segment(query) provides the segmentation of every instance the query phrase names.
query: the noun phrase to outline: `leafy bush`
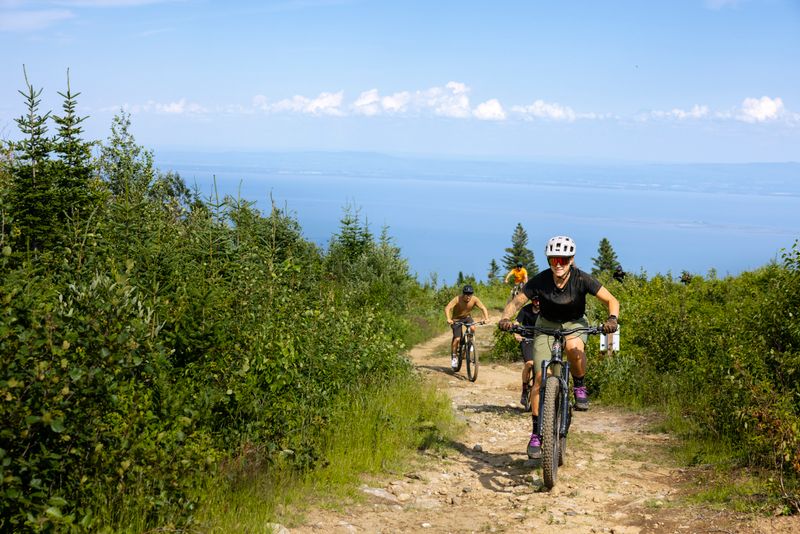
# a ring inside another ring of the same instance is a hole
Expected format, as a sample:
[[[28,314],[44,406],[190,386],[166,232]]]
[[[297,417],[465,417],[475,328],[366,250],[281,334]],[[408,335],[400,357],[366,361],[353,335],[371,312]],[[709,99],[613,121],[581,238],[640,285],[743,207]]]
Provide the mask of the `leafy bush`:
[[[782,264],[771,264],[755,271],[724,279],[694,277],[688,284],[678,284],[665,275],[624,284],[617,294],[622,303],[621,325],[623,333],[622,351],[613,358],[594,362],[589,373],[593,388],[605,399],[635,405],[658,404],[672,413],[674,421],[681,421],[681,429],[700,438],[727,441],[749,463],[766,467],[797,477],[800,473],[800,324],[796,310],[800,309],[800,255],[796,242],[791,251],[785,251]],[[795,509],[800,499],[788,497]]]

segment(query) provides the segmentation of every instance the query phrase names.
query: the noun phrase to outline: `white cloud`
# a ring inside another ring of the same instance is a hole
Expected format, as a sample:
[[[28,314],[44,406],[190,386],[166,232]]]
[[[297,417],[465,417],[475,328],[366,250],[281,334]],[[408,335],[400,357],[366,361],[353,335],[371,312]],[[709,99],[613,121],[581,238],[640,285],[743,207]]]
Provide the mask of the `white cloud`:
[[[0,31],[17,31],[21,32],[39,30],[49,27],[59,22],[73,18],[75,16],[71,11],[60,9],[49,9],[51,10],[29,11],[4,11],[0,17]]]
[[[185,98],[183,98],[178,101],[165,104],[154,103],[154,107],[156,112],[168,114],[199,114],[208,112],[205,107],[195,103],[187,102]]]
[[[500,102],[496,99],[491,99],[478,105],[472,114],[477,118],[483,120],[502,120],[506,119],[506,114]]]
[[[547,103],[540,99],[535,101],[530,105],[512,107],[512,111],[521,114],[525,119],[532,120],[538,118],[560,121],[574,122],[578,116],[572,108],[556,103]],[[590,118],[595,115],[582,115],[581,118]]]
[[[433,110],[436,115],[454,118],[468,118],[471,114],[468,94],[470,90],[464,83],[450,81],[444,88],[436,87],[427,90],[419,94],[423,106]]]
[[[273,105],[269,106],[269,111],[284,112],[286,111],[304,113],[315,115],[324,115],[341,116],[343,113],[340,108],[343,100],[343,92],[335,93],[321,93],[316,99],[310,99],[301,95],[297,95],[289,99],[282,100]]]
[[[746,98],[742,103],[740,111],[737,115],[738,119],[749,123],[770,121],[778,119],[786,113],[782,99],[778,97],[774,99],[766,96],[759,98]]]
[[[132,114],[151,113],[156,113],[176,115],[197,115],[210,113],[208,109],[201,105],[193,102],[189,102],[184,98],[179,99],[181,100],[165,103],[161,103],[153,100],[149,100],[143,104],[127,104],[101,108],[101,111],[110,112],[118,112],[120,108]]]
[[[396,93],[390,96],[383,97],[381,100],[381,104],[384,110],[390,113],[400,113],[406,111],[411,100],[411,94],[405,91]]]
[[[410,93],[405,91],[381,97],[377,89],[372,89],[367,91],[362,92],[351,107],[356,114],[367,116],[374,116],[385,113],[392,114],[398,114],[408,111],[412,98]]]
[[[707,105],[695,105],[688,111],[674,107],[671,111],[652,111],[649,115],[650,117],[658,119],[674,119],[678,120],[699,119],[709,116],[710,111]]]
[[[260,94],[253,97],[252,102],[253,108],[263,111],[269,111],[269,105],[267,97]]]
[[[355,112],[360,115],[373,116],[381,112],[381,100],[377,89],[372,89],[361,93],[352,106]]]

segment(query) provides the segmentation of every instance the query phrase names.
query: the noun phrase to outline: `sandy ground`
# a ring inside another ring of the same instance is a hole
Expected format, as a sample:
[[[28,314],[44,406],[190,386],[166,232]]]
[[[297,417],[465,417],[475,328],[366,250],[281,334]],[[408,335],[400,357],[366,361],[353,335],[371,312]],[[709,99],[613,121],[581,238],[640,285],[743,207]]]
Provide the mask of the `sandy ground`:
[[[413,349],[409,354],[417,366],[451,396],[456,414],[466,422],[469,429],[445,454],[423,453],[411,472],[363,485],[365,502],[344,506],[342,511],[314,510],[306,513],[307,524],[291,529],[290,533],[380,533],[413,532],[448,533],[491,532],[641,533],[800,533],[800,518],[773,518],[755,517],[687,503],[683,496],[692,484],[701,483],[696,474],[673,465],[668,454],[671,436],[653,431],[654,417],[596,405],[587,412],[575,412],[564,466],[559,469],[556,487],[547,492],[543,487],[540,467],[526,458],[525,449],[530,432],[530,417],[519,406],[521,364],[483,364],[476,383],[467,381],[464,368],[455,375],[449,368],[449,332]],[[492,325],[480,326],[475,338],[478,348],[485,352],[492,339]]]

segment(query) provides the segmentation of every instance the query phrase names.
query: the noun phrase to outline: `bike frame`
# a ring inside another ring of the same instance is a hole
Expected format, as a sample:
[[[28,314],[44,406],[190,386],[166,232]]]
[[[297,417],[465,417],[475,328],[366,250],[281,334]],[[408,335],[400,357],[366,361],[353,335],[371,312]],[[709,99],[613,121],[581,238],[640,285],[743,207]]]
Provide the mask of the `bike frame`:
[[[563,414],[559,430],[559,437],[564,438],[568,431],[572,417],[569,401],[569,362],[563,359],[563,352],[567,336],[577,333],[597,334],[602,333],[602,327],[578,327],[570,329],[552,329],[535,326],[529,327],[517,326],[511,331],[519,334],[528,339],[533,339],[537,334],[550,336],[554,338],[553,344],[551,348],[551,359],[542,362],[542,377],[539,394],[539,415],[543,413],[548,370],[553,366],[560,366],[560,372],[551,374],[559,379],[560,387],[560,406]],[[542,418],[538,417],[536,431],[538,435],[542,436]]]
[[[466,342],[468,338],[474,340],[474,333],[471,327],[481,323],[477,322],[454,321],[453,325],[460,325],[465,328],[463,328],[461,335],[459,339],[459,352],[463,346]]]

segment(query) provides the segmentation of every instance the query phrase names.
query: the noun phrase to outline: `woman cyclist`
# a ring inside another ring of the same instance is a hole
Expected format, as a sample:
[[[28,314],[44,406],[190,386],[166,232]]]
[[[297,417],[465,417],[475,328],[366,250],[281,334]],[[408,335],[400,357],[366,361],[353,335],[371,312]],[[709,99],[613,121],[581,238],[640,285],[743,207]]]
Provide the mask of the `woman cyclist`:
[[[615,332],[618,326],[619,302],[598,280],[574,266],[576,244],[569,236],[554,236],[547,242],[545,252],[550,268],[539,273],[525,284],[520,294],[507,304],[498,325],[501,330],[508,330],[512,327],[511,317],[529,300],[538,298],[540,312],[535,326],[554,329],[565,329],[590,325],[585,317],[586,295],[591,293],[607,306],[609,315],[603,326],[604,333]],[[575,410],[588,410],[589,400],[584,381],[586,366],[585,346],[587,334],[576,334],[566,338],[565,349],[574,385]],[[539,392],[541,384],[541,366],[543,361],[550,358],[550,349],[553,340],[551,336],[537,335],[534,342],[534,366],[536,373],[531,397],[533,429],[527,450],[529,458],[541,458],[541,442],[536,430],[539,407]]]

